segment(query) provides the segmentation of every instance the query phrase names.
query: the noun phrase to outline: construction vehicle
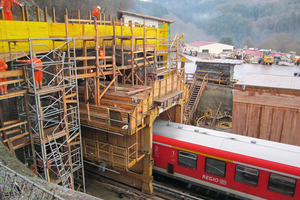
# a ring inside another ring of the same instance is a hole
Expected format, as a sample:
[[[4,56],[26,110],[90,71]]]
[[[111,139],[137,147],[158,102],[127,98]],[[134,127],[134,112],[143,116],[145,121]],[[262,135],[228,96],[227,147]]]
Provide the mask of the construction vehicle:
[[[273,57],[271,55],[271,50],[259,50],[262,51],[262,57],[260,58],[259,59],[258,63],[261,64],[267,64],[272,65],[274,61]]]
[[[295,65],[300,65],[300,57],[296,56],[295,59],[295,63],[294,61]]]

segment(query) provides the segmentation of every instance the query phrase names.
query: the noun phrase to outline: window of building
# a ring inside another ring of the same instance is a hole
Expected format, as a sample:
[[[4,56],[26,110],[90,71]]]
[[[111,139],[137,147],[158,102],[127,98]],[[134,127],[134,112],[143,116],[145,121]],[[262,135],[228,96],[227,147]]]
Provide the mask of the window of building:
[[[202,53],[209,53],[209,49],[204,49],[203,48]]]
[[[181,167],[182,166],[193,169],[197,169],[197,155],[195,154],[183,151],[179,151],[178,156],[178,163]]]
[[[223,52],[232,52],[232,50],[230,49],[223,49]]]
[[[236,166],[235,175],[235,180],[239,182],[254,186],[257,186],[258,184],[259,174],[259,170],[252,168],[240,165],[238,165]]]
[[[207,173],[222,177],[225,177],[226,169],[226,162],[219,160],[211,158],[206,158],[205,165],[205,172],[207,172]]]
[[[295,192],[296,183],[296,179],[280,175],[271,173],[269,178],[268,189],[271,191],[279,193],[290,196],[293,196]]]

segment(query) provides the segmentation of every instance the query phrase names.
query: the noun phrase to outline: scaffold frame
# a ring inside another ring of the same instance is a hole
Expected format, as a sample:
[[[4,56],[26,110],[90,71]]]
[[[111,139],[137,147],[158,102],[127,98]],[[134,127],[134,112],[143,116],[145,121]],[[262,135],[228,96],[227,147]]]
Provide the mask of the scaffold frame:
[[[12,69],[24,69],[24,73],[26,77],[26,85],[20,86],[26,89],[28,98],[27,102],[29,109],[28,113],[31,123],[31,130],[34,138],[37,168],[37,174],[41,177],[50,182],[54,182],[67,188],[76,189],[75,186],[79,181],[78,188],[82,188],[85,193],[85,184],[81,136],[79,107],[76,63],[75,42],[74,38],[59,39],[55,38],[39,39],[34,39],[30,38],[26,41],[22,40],[9,41],[9,45],[11,56],[11,60],[14,60]],[[34,56],[42,60],[43,86],[39,89],[35,81],[35,67],[41,64],[34,61]],[[38,50],[40,46],[47,47],[48,51],[42,53]],[[29,49],[22,49],[22,45],[17,44],[28,42]],[[21,51],[24,55],[22,56],[16,54],[11,49]],[[23,57],[27,58],[27,64],[22,60],[17,59]],[[17,55],[15,59],[12,55]]]

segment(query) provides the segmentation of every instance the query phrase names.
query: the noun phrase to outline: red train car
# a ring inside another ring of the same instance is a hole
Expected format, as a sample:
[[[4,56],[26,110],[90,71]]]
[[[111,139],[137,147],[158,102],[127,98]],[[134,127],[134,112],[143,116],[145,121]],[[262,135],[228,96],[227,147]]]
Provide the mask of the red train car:
[[[262,199],[283,200],[300,199],[300,147],[233,134],[197,127],[157,120],[154,124],[153,133],[153,143],[154,171],[178,179],[193,183],[197,185],[201,185],[244,199]]]

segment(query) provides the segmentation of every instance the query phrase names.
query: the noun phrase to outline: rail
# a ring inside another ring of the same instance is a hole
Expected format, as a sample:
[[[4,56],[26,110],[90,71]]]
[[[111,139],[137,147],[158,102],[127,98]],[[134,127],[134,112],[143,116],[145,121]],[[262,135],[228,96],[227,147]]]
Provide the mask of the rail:
[[[161,192],[169,194],[174,197],[179,199],[180,197],[180,199],[195,200],[203,200],[202,198],[196,197],[186,193],[178,191],[178,190],[167,187],[159,184],[153,183],[153,187],[159,192]]]
[[[193,84],[194,81],[195,83],[195,77],[196,77],[195,73],[186,73],[185,75],[185,79],[187,84]]]
[[[60,200],[64,199],[60,197],[31,181],[25,177],[12,170],[1,163],[0,164],[0,199],[6,200],[11,199],[28,199],[33,200],[37,199],[52,200]]]

